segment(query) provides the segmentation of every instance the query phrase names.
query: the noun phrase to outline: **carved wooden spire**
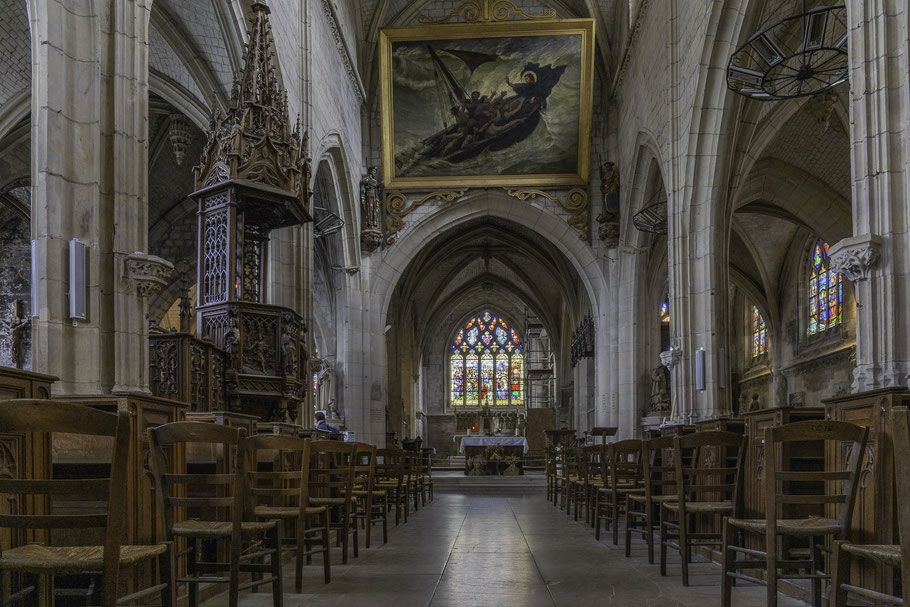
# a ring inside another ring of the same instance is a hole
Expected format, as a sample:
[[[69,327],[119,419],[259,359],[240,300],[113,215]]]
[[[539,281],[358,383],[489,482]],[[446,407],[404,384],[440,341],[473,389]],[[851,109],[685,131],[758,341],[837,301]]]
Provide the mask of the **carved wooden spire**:
[[[268,18],[269,10],[263,2],[254,2],[252,8],[251,29],[244,59],[244,68],[234,82],[230,107],[225,115],[217,107],[211,116],[208,138],[200,163],[194,170],[196,190],[201,190],[229,180],[260,184],[285,191],[298,198],[309,209],[309,193],[307,188],[310,172],[306,134],[301,137],[299,121],[293,127],[288,114],[287,95],[277,78],[273,52],[273,38]]]

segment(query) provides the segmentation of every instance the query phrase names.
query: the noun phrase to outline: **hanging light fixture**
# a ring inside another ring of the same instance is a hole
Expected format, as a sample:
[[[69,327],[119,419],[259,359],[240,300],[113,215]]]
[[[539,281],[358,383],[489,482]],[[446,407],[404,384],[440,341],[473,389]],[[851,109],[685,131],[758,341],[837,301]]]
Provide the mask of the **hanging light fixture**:
[[[633,216],[632,220],[635,227],[640,231],[663,235],[667,235],[667,200],[661,200],[644,208]]]
[[[324,208],[314,206],[314,237],[319,238],[332,235],[338,232],[345,224],[344,220],[336,214]]]
[[[744,96],[760,100],[777,100],[819,94],[848,80],[847,40],[848,36],[846,8],[842,6],[831,7],[821,6],[807,10],[806,1],[802,0],[800,14],[782,20],[756,33],[732,55],[727,68],[727,88]]]
[[[182,114],[175,113],[171,117],[168,129],[168,138],[171,144],[176,164],[181,167],[187,148],[191,140],[191,136],[188,123]]]

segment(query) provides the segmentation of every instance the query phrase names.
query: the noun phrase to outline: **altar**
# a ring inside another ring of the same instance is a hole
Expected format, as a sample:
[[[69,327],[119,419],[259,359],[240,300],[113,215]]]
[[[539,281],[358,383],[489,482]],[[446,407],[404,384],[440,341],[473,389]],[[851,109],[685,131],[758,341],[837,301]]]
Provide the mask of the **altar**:
[[[461,441],[458,452],[465,454],[465,475],[473,476],[488,475],[523,475],[523,456],[528,450],[528,442],[525,437],[517,436],[464,436]]]

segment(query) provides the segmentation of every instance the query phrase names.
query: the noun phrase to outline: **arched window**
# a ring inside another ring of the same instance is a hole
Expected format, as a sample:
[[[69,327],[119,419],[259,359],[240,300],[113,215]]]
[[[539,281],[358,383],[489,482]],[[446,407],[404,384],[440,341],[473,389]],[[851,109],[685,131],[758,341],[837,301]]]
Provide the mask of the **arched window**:
[[[669,324],[670,320],[669,303],[667,297],[661,304],[659,312],[660,322],[663,323]]]
[[[808,334],[813,335],[821,333],[840,324],[842,317],[842,277],[831,270],[828,255],[829,245],[819,239],[811,249],[808,285],[809,313]]]
[[[479,316],[470,319],[458,332],[451,345],[450,364],[451,378],[450,401],[453,406],[509,405],[522,405],[524,393],[524,368],[523,345],[518,333],[503,320],[486,311]]]
[[[757,359],[767,353],[767,330],[765,321],[758,308],[753,305],[752,308],[752,358]]]

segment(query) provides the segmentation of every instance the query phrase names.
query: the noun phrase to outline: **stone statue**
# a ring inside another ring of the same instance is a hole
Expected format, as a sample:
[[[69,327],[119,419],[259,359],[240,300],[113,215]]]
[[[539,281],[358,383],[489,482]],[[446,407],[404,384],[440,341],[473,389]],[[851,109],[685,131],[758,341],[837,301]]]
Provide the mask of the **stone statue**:
[[[29,320],[23,312],[24,302],[18,299],[11,302],[9,316],[5,319],[0,319],[0,325],[4,326],[7,330],[9,335],[9,344],[8,351],[12,366],[17,369],[22,369],[22,350],[26,335],[26,331],[29,326]]]
[[[378,167],[372,166],[368,168],[368,174],[362,178],[360,191],[361,195],[361,204],[363,216],[363,226],[364,230],[378,230],[380,226],[380,195],[381,185],[378,179]]]
[[[751,398],[751,402],[747,410],[748,411],[756,411],[761,409],[761,404],[759,400],[759,396],[758,393],[753,393]]]
[[[620,192],[619,171],[613,162],[602,162],[600,170],[602,210],[595,220],[600,224],[598,231],[600,239],[610,247],[618,246],[619,232],[619,198]]]
[[[782,371],[778,371],[773,375],[774,387],[774,406],[782,407],[788,405],[788,384],[786,376],[784,375]]]
[[[317,409],[327,411],[332,419],[338,419],[338,414],[336,400],[336,375],[333,369],[326,363],[319,372],[317,379]]]
[[[651,382],[651,398],[650,411],[654,413],[664,413],[670,410],[670,382],[669,371],[662,363],[653,369],[650,376]]]

